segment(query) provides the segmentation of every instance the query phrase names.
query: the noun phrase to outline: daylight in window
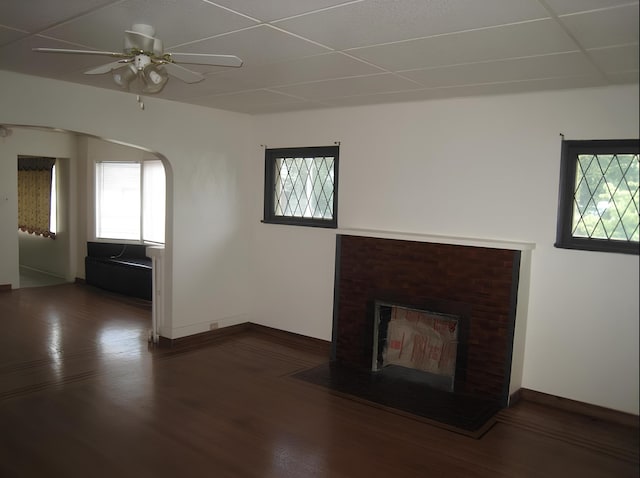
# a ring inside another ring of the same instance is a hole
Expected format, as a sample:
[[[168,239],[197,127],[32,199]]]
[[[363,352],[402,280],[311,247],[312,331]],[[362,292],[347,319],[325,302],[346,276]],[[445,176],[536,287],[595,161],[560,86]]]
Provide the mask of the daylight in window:
[[[51,233],[56,234],[57,232],[57,178],[56,165],[54,164],[52,168],[51,181],[50,206],[50,225],[49,229]]]
[[[96,162],[96,238],[155,242],[163,243],[165,232],[165,173],[160,160],[138,162]]]
[[[561,248],[620,253],[639,254],[639,140],[566,140],[562,146],[560,188],[557,231],[555,246]]]
[[[637,154],[578,154],[576,166],[576,183],[572,227],[572,236],[638,242],[639,238],[639,212],[638,205],[639,163]]]
[[[328,146],[326,147],[312,147],[271,149],[265,151],[265,208],[264,221],[273,223],[336,228],[337,224],[337,194],[338,146]]]
[[[333,157],[298,157],[294,158],[276,158],[275,214],[279,216],[304,217],[309,218],[332,219],[333,215],[334,161]]]

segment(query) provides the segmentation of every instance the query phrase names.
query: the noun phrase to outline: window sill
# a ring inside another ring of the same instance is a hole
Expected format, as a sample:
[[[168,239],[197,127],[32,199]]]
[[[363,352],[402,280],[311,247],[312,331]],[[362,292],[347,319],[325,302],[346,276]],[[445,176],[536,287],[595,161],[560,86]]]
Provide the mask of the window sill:
[[[337,225],[335,221],[323,220],[313,220],[301,218],[279,218],[275,219],[265,219],[261,220],[262,223],[267,224],[273,224],[284,225],[297,226],[312,227],[321,228],[336,229]]]

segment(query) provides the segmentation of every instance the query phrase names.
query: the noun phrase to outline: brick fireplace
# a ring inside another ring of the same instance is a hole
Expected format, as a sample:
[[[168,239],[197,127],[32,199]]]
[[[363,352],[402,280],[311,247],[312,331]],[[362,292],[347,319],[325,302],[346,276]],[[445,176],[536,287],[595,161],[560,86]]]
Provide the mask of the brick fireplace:
[[[503,407],[508,404],[512,374],[515,327],[522,258],[522,251],[516,248],[487,247],[357,235],[341,234],[336,237],[336,271],[332,349],[332,363],[350,369],[371,371],[374,359],[375,304],[381,302],[399,304],[405,307],[464,318],[465,328],[460,340],[454,393],[493,401]]]

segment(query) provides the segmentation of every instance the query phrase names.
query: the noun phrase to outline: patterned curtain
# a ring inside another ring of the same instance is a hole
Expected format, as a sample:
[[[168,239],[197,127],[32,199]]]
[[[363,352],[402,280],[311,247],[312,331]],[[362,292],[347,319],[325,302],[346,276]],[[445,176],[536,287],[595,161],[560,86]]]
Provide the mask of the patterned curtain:
[[[55,234],[49,230],[50,224],[52,169],[55,163],[55,158],[25,157],[18,157],[18,228],[22,231],[55,239]]]

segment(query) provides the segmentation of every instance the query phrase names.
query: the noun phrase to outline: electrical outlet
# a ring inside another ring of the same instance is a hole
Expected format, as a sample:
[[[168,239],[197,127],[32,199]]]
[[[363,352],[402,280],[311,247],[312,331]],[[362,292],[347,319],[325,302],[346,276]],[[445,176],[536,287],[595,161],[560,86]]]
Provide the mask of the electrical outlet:
[[[210,330],[214,330],[218,329],[218,323],[216,322],[212,322],[210,325]]]

